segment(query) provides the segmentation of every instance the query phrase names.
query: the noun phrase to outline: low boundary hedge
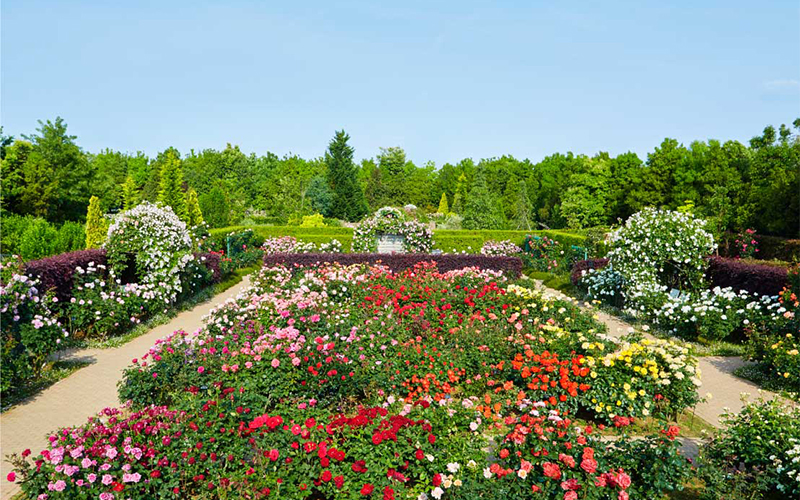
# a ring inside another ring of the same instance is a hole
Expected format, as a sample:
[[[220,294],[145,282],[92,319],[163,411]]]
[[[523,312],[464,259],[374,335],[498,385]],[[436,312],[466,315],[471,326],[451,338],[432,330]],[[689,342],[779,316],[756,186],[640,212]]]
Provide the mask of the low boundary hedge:
[[[380,254],[374,253],[364,254],[319,253],[297,254],[288,254],[284,253],[264,256],[264,265],[269,266],[281,264],[290,267],[308,267],[323,263],[335,262],[346,266],[361,263],[375,264],[379,263],[388,266],[393,272],[409,268],[421,262],[435,262],[440,272],[445,272],[470,267],[500,271],[514,277],[519,277],[522,269],[522,260],[517,257],[500,257],[476,255],[443,255],[421,254]]]
[[[712,286],[729,287],[738,290],[744,290],[762,295],[776,295],[788,284],[787,269],[782,267],[746,263],[736,259],[713,256],[709,258],[709,265],[706,273],[706,277]]]
[[[100,265],[107,265],[106,251],[102,249],[90,249],[61,254],[25,263],[24,270],[25,274],[39,278],[42,292],[53,290],[60,301],[69,300],[73,286],[73,277],[76,267],[86,268],[90,262]]]
[[[583,234],[559,230],[541,230],[527,231],[505,230],[434,230],[434,248],[448,252],[462,252],[479,253],[485,241],[492,240],[498,241],[510,240],[522,247],[526,235],[546,236],[566,246],[586,246],[586,238]],[[345,252],[350,252],[354,229],[345,227],[330,227],[314,228],[295,226],[257,226],[233,226],[211,230],[209,234],[211,239],[223,241],[228,234],[249,229],[254,231],[255,240],[259,245],[267,238],[286,236],[292,236],[301,241],[318,244],[328,243],[333,239],[339,240],[342,244]]]

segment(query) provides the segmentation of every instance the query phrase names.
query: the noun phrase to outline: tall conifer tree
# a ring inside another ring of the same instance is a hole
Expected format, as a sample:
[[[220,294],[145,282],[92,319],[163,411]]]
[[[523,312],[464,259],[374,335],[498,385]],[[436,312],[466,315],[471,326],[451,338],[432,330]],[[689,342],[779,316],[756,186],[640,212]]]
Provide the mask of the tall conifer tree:
[[[368,211],[364,196],[357,178],[357,174],[353,159],[354,150],[347,142],[351,137],[343,130],[336,132],[334,137],[330,142],[325,155],[325,160],[327,167],[327,179],[333,193],[330,211],[331,217],[346,220],[353,222],[363,217]]]
[[[186,218],[186,209],[185,196],[183,190],[183,173],[180,160],[174,153],[170,151],[162,168],[160,174],[160,181],[158,201],[172,208],[173,212],[183,220]]]

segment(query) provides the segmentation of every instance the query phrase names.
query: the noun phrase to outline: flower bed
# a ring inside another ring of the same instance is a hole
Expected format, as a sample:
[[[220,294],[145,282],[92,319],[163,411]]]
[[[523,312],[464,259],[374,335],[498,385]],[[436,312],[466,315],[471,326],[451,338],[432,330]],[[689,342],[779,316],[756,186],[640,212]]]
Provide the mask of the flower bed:
[[[361,263],[383,265],[394,271],[398,271],[410,268],[422,262],[435,262],[440,270],[445,271],[455,270],[472,267],[500,271],[512,277],[520,276],[522,268],[522,261],[516,257],[499,257],[463,254],[446,254],[440,255],[418,254],[329,254],[321,253],[287,254],[264,255],[264,266],[284,265],[290,267],[307,267],[325,263],[338,263],[346,266]]]
[[[662,493],[662,473],[678,477],[688,464],[677,457],[674,428],[649,442],[653,454],[644,454],[624,437],[612,445],[596,438],[596,428],[610,422],[620,429],[636,416],[673,414],[696,401],[694,360],[673,343],[617,345],[603,334],[603,326],[568,302],[548,299],[497,271],[472,268],[443,271],[428,263],[394,272],[385,266],[322,264],[305,268],[263,267],[249,289],[210,312],[203,330],[191,334],[180,331],[158,342],[126,371],[119,395],[131,405],[119,411],[110,409],[84,426],[58,431],[40,457],[15,457],[15,476],[28,496],[50,498],[274,498],[553,498],[575,500],[580,497],[624,500]],[[647,372],[636,380],[636,406],[615,405],[609,398],[630,397],[615,385],[643,369]],[[597,425],[574,424],[576,410],[592,417]],[[592,399],[611,402],[598,412]]]

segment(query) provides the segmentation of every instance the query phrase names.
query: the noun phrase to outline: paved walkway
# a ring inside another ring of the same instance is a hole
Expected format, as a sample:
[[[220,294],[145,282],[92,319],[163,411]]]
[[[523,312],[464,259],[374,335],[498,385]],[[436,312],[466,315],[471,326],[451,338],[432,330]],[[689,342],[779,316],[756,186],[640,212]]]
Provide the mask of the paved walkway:
[[[190,310],[180,313],[168,323],[157,327],[146,334],[138,337],[120,347],[111,349],[87,349],[70,353],[68,358],[81,359],[92,363],[0,415],[0,454],[4,460],[0,468],[0,497],[7,500],[18,491],[18,486],[5,480],[11,465],[4,461],[7,454],[22,452],[25,448],[30,448],[34,455],[46,447],[48,435],[59,428],[83,424],[90,417],[95,415],[104,408],[119,405],[117,394],[117,383],[121,378],[123,370],[130,365],[132,359],[140,357],[160,338],[167,336],[176,330],[195,331],[202,326],[201,318],[217,305],[235,295],[249,284],[249,277],[245,276],[242,282]]]
[[[734,413],[738,413],[745,406],[740,396],[744,393],[750,394],[752,399],[758,397],[760,389],[757,385],[732,374],[736,369],[749,363],[740,357],[705,356],[699,358],[698,366],[701,372],[702,385],[698,390],[701,396],[711,393],[711,398],[705,402],[697,405],[695,409],[695,414],[710,424],[716,427],[721,427],[720,418],[726,408]],[[607,326],[609,335],[620,338],[634,329],[631,325],[608,313],[592,308],[598,319]],[[556,290],[543,286],[541,281],[534,280],[538,289],[542,290],[545,295],[571,301],[585,308],[585,304]],[[760,394],[768,400],[777,396],[773,393],[762,390]],[[645,333],[645,337],[653,339],[652,335]]]

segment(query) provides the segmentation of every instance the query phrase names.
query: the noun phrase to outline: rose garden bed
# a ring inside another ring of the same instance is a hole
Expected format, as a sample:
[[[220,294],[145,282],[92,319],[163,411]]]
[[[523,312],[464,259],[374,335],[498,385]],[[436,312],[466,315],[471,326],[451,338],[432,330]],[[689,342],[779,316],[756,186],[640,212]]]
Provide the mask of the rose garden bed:
[[[660,433],[644,440],[621,439],[612,445],[599,439],[597,426],[623,430],[634,417],[668,417],[697,402],[695,362],[680,345],[632,340],[619,346],[602,334],[603,326],[568,303],[549,300],[496,271],[467,268],[442,273],[429,263],[394,273],[381,266],[328,264],[295,272],[281,266],[263,268],[249,290],[212,311],[203,330],[195,334],[176,332],[134,361],[119,388],[124,408],[107,410],[87,425],[54,433],[41,457],[15,457],[17,479],[28,496],[44,498],[559,498],[644,498],[680,486],[689,464],[677,455],[677,428],[665,425]],[[672,457],[668,467],[653,467],[652,457]],[[575,417],[592,424],[573,425]]]

